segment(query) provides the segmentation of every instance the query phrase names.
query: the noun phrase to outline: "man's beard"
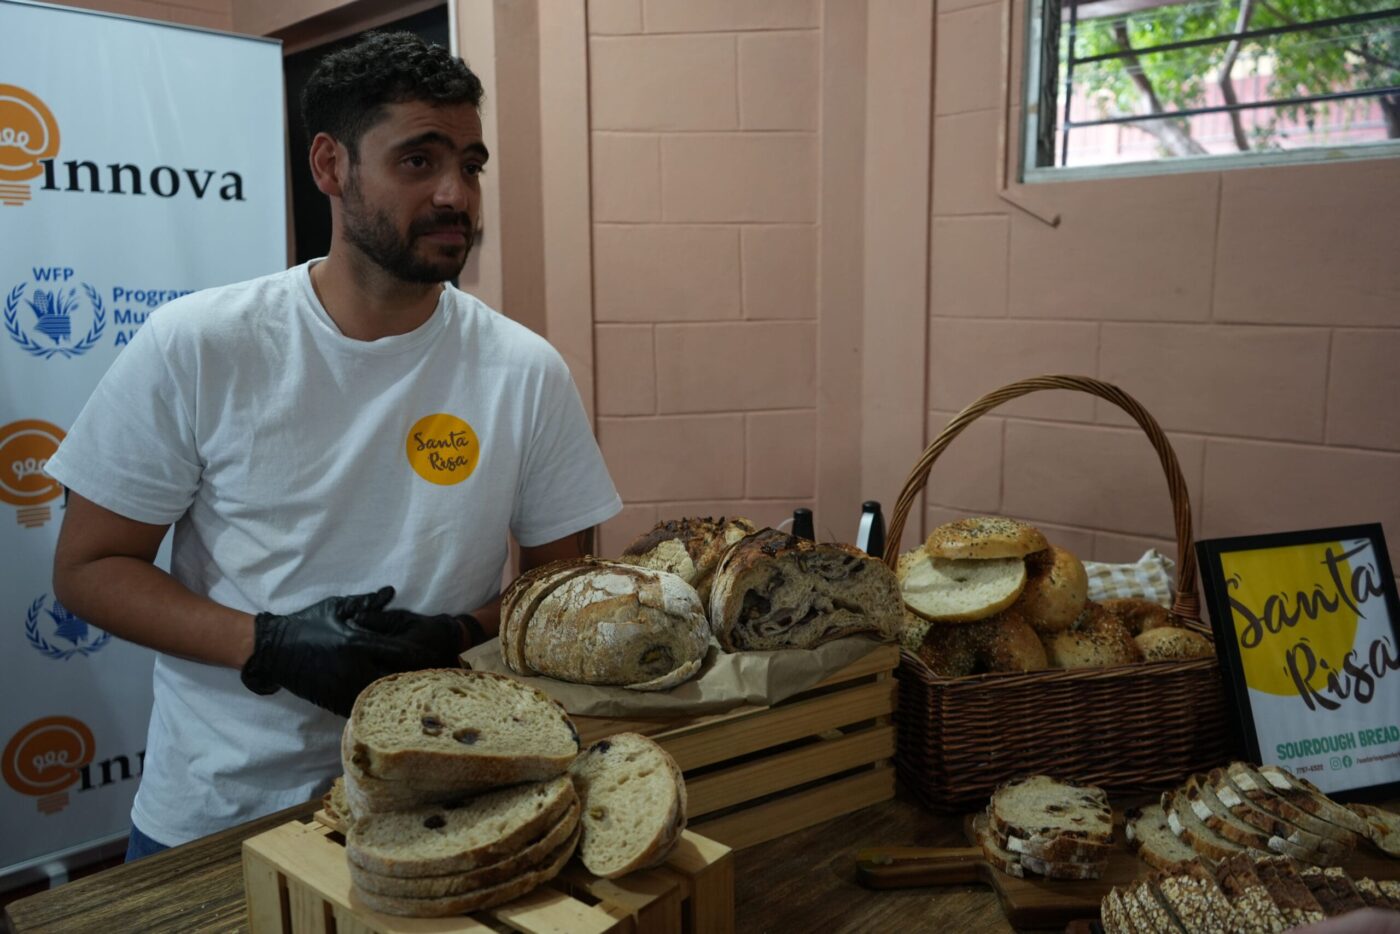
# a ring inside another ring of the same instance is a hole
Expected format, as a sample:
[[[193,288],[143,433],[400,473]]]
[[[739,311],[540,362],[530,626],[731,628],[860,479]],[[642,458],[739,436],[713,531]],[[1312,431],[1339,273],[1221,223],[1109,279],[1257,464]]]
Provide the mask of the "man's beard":
[[[404,282],[434,284],[455,278],[464,266],[475,237],[475,226],[466,212],[440,212],[412,222],[406,237],[401,237],[387,214],[365,204],[353,175],[344,188],[342,198],[342,221],[345,238],[386,272]],[[414,249],[420,235],[451,228],[461,229],[466,235],[465,248],[459,253],[442,254],[438,245],[429,243],[429,256],[421,257]]]

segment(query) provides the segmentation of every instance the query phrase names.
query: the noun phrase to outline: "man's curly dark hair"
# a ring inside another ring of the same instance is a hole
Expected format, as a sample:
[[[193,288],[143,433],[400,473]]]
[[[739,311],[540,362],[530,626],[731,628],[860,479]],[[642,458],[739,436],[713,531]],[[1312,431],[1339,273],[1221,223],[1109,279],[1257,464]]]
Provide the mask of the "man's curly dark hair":
[[[419,101],[440,105],[470,104],[479,108],[484,95],[480,80],[464,62],[439,45],[431,45],[410,32],[368,33],[356,44],[324,56],[307,82],[301,94],[301,107],[308,143],[323,131],[345,145],[353,160],[358,158],[358,143],[365,132],[379,120],[386,104]]]

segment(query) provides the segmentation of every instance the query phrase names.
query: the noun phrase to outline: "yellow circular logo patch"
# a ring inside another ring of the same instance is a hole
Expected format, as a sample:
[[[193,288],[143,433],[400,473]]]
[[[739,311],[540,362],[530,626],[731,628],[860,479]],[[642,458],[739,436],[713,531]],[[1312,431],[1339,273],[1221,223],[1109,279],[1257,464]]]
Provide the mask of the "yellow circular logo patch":
[[[477,466],[480,452],[478,438],[471,426],[461,418],[444,412],[424,417],[414,424],[406,439],[406,452],[409,463],[418,475],[435,484],[452,485],[459,483],[471,475]]]

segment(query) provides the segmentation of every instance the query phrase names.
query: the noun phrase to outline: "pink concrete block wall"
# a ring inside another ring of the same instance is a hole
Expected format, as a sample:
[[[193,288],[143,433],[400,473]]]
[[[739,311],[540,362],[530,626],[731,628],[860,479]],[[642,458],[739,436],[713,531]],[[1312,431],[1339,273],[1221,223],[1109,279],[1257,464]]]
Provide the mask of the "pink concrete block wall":
[[[229,30],[233,28],[232,0],[64,0],[62,5],[154,20],[162,20],[183,25],[214,29]]]
[[[628,508],[601,529],[599,550],[612,555],[659,519],[706,514],[741,514],[768,525],[783,521],[798,506],[811,506],[816,493],[818,210],[820,55],[819,5],[813,0],[690,3],[685,0],[593,0],[589,7],[589,43],[596,388],[599,442]]]

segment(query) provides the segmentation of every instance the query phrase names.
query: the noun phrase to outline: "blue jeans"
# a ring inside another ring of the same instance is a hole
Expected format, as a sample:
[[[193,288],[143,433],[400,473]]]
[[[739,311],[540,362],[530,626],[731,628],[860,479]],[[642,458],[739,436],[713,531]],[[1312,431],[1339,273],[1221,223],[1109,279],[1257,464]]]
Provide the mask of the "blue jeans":
[[[129,863],[147,856],[169,849],[169,847],[154,840],[144,834],[133,824],[131,828],[128,847],[125,857],[125,862]]]

